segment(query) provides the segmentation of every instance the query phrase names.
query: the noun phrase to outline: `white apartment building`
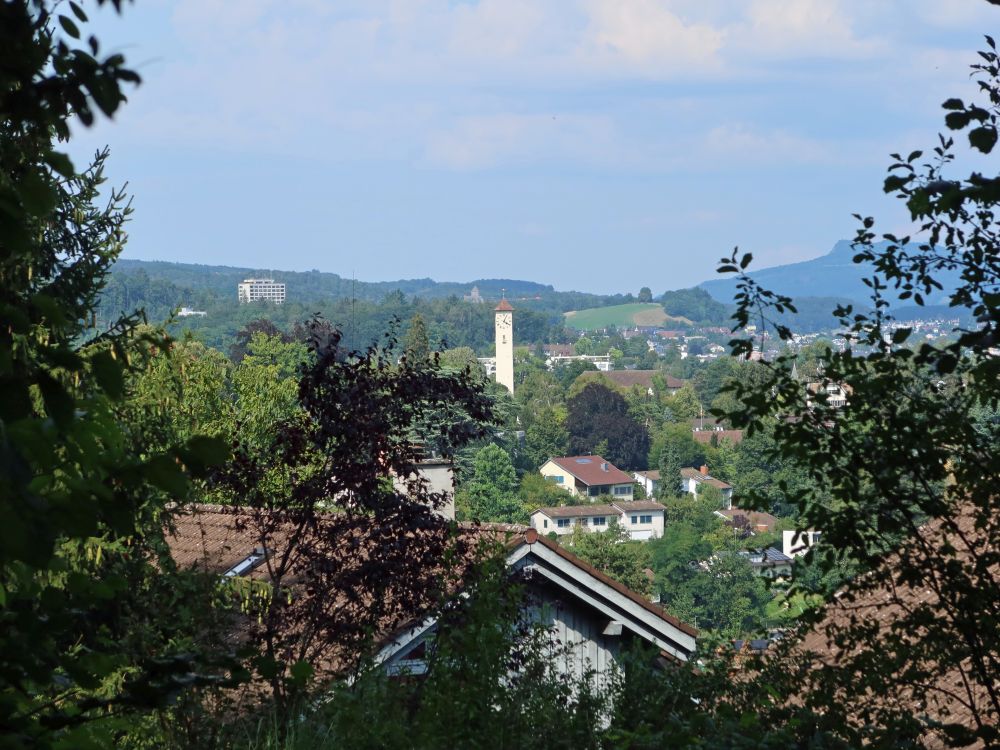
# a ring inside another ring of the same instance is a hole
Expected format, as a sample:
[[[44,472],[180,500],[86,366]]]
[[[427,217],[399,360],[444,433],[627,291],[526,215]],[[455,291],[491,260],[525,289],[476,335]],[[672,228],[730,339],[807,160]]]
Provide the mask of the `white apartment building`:
[[[531,514],[530,521],[532,528],[542,534],[554,533],[558,535],[571,534],[577,525],[589,531],[606,531],[612,522],[616,522],[628,532],[632,540],[646,540],[663,536],[665,505],[652,501],[616,501],[610,504],[590,504],[579,506],[563,506],[538,509]]]
[[[286,298],[286,284],[277,282],[272,279],[259,279],[249,278],[238,284],[238,298],[240,303],[249,303],[259,301],[264,301],[276,304],[282,304]]]

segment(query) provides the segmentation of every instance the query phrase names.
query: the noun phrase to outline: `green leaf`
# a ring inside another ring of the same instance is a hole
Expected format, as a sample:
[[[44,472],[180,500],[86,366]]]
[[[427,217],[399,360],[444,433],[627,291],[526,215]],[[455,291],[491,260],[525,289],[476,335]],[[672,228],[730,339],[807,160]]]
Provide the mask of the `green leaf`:
[[[230,447],[223,438],[199,435],[191,438],[180,452],[181,457],[185,464],[196,474],[200,474],[211,468],[224,465],[229,459],[231,455]]]
[[[945,123],[948,128],[954,130],[958,130],[966,127],[969,123],[971,118],[970,114],[964,111],[959,112],[950,112],[945,118]]]
[[[75,405],[74,399],[58,381],[47,374],[39,377],[38,386],[42,396],[46,411],[56,424],[64,428],[72,421]]]
[[[289,670],[292,682],[302,688],[312,676],[314,671],[311,665],[307,661],[301,660],[292,664]]]
[[[25,210],[31,215],[41,217],[48,215],[54,208],[58,200],[58,196],[54,188],[44,176],[37,171],[31,170],[24,177],[18,186],[18,192]]]
[[[965,108],[962,100],[955,98],[951,98],[947,100],[942,104],[942,108],[949,110],[962,110]]]
[[[91,366],[99,387],[109,396],[114,399],[120,398],[124,392],[124,380],[122,366],[111,355],[110,351],[100,351],[91,357]]]
[[[70,0],[69,4],[71,9],[73,13],[79,21],[86,23],[88,20],[87,16],[77,3],[73,2]]]
[[[66,154],[52,151],[45,155],[44,160],[46,164],[63,177],[70,178],[76,173],[72,162]]]
[[[165,455],[159,455],[148,461],[143,467],[143,474],[149,482],[167,492],[177,495],[184,495],[188,488],[188,480],[181,468],[173,457]]]
[[[984,126],[976,128],[969,132],[969,141],[971,146],[986,154],[990,153],[996,144],[998,137],[997,129],[993,126]]]
[[[66,16],[61,15],[57,17],[60,25],[67,34],[75,39],[80,39],[80,33],[78,28],[72,20]]]

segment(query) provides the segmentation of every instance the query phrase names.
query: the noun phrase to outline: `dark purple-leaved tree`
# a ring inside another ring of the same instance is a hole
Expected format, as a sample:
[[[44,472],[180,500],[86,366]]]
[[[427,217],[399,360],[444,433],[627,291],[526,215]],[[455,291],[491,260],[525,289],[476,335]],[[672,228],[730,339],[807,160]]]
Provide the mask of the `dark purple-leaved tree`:
[[[340,331],[317,318],[308,325],[311,358],[302,371],[299,390],[302,416],[275,426],[273,449],[264,452],[235,443],[233,463],[215,479],[214,488],[231,507],[235,523],[267,551],[265,584],[256,592],[246,592],[251,642],[258,647],[249,666],[269,687],[277,711],[285,716],[318,684],[357,665],[379,635],[439,602],[448,588],[449,574],[471,553],[466,536],[458,536],[456,526],[435,511],[447,500],[418,471],[429,438],[445,456],[481,434],[492,417],[491,402],[472,371],[443,371],[436,358],[396,358],[394,336],[361,352],[343,350]],[[469,418],[435,423],[431,415],[455,407]]]
[[[649,435],[645,428],[628,413],[628,404],[620,394],[600,384],[592,383],[568,401],[568,415],[565,426],[570,435],[569,450],[574,455],[591,454],[600,449],[604,458],[624,469],[645,469],[649,447]]]

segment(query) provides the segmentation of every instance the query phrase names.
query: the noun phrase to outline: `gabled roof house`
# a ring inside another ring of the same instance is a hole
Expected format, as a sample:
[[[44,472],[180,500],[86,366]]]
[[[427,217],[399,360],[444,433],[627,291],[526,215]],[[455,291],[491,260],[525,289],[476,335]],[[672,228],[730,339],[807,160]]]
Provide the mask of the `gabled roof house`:
[[[710,486],[717,488],[722,494],[725,508],[732,507],[733,486],[710,475],[707,465],[699,469],[684,468],[680,471],[684,490],[692,494],[698,494],[701,487]]]
[[[610,504],[594,504],[541,508],[531,514],[531,526],[542,534],[554,533],[560,535],[572,533],[577,526],[594,531],[605,531],[614,522],[627,531],[631,539],[642,540],[663,536],[665,506],[655,501],[643,500],[641,501],[615,501]]]
[[[609,496],[624,500],[631,500],[633,493],[633,478],[598,455],[577,456],[550,458],[539,470],[543,477],[566,490],[575,496],[595,498],[602,496]]]
[[[529,594],[525,599],[538,603],[533,615],[548,626],[560,648],[555,656],[557,669],[578,679],[593,670],[598,680],[606,679],[616,667],[619,658],[628,643],[644,643],[659,650],[661,655],[674,660],[687,661],[695,650],[697,630],[668,614],[665,610],[597,570],[554,542],[531,529],[513,538],[508,546],[507,567],[525,585]],[[427,618],[399,631],[380,651],[376,660],[391,673],[420,673],[424,666],[420,656],[425,642],[433,636],[436,626],[434,618]]]
[[[609,677],[628,643],[641,643],[654,647],[662,657],[686,662],[695,651],[696,630],[533,530],[515,526],[462,524],[458,536],[474,540],[488,538],[500,541],[510,575],[526,588],[525,605],[532,620],[546,624],[557,647],[553,649],[556,669],[579,678],[592,669],[599,680]],[[220,579],[241,578],[268,585],[271,567],[267,560],[280,558],[291,534],[286,526],[279,524],[277,532],[264,541],[254,531],[250,513],[236,509],[198,504],[176,519],[166,534],[171,553],[179,566],[197,568]],[[429,613],[434,605],[428,601],[425,608],[414,611],[391,610],[396,614],[381,623],[377,661],[391,674],[420,674],[425,668],[424,657],[438,623]],[[320,640],[308,654],[318,678],[333,679],[349,670],[359,656],[336,644]],[[342,519],[335,513],[318,520],[335,533]],[[470,557],[455,560],[460,575],[476,562]],[[353,535],[352,542],[360,544],[354,554],[365,556],[365,535]],[[236,623],[234,627],[240,638],[250,638],[252,629]],[[301,629],[294,620],[285,623],[294,639]],[[304,585],[295,572],[285,588]]]

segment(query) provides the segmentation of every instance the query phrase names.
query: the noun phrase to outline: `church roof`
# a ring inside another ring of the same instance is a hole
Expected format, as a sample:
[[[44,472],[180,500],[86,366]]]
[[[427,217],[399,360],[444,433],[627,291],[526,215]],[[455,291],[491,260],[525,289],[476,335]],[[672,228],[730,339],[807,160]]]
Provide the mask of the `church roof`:
[[[514,309],[504,297],[498,304],[495,308],[495,311],[499,312],[502,311],[513,311]]]

